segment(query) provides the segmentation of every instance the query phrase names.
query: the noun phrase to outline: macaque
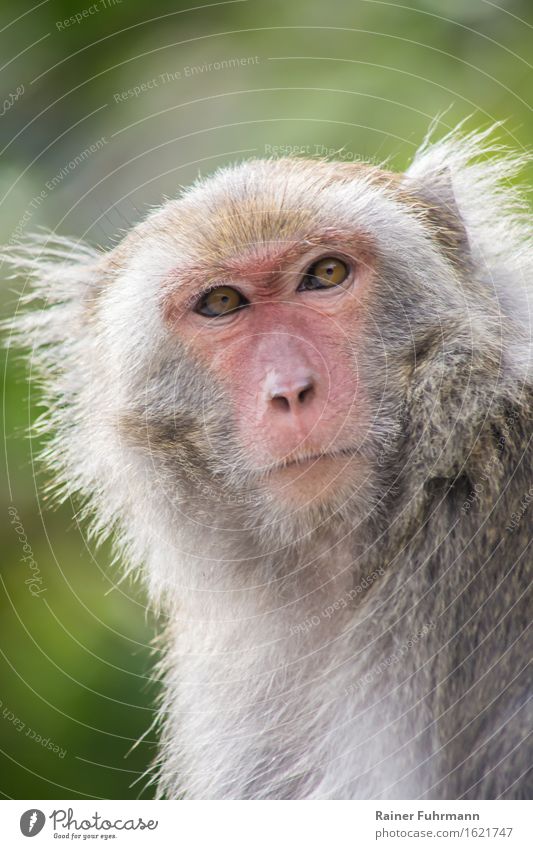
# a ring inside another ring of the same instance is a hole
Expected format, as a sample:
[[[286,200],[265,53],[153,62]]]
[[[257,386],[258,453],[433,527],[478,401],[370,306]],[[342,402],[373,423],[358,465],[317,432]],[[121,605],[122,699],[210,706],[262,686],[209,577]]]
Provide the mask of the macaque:
[[[437,142],[426,140],[405,174],[368,164],[297,158],[250,160],[218,171],[151,213],[107,253],[59,237],[35,239],[5,253],[18,275],[30,275],[39,305],[13,320],[18,343],[29,347],[32,371],[39,373],[48,409],[42,422],[51,432],[45,453],[64,497],[81,496],[94,534],[112,535],[128,569],[141,574],[165,628],[160,752],[154,771],[158,798],[229,799],[524,799],[532,790],[527,738],[530,727],[527,630],[532,487],[532,250],[523,197],[512,180],[523,160],[490,143],[487,132],[466,135],[456,131]]]

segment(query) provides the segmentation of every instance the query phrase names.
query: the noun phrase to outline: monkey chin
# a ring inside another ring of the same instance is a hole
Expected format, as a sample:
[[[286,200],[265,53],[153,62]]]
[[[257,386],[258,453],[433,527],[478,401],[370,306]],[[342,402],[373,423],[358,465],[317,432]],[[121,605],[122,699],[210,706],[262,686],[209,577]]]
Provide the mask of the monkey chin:
[[[362,472],[360,458],[354,455],[340,454],[325,454],[275,467],[269,473],[265,483],[270,492],[277,500],[299,508],[338,504],[350,496],[361,482]]]

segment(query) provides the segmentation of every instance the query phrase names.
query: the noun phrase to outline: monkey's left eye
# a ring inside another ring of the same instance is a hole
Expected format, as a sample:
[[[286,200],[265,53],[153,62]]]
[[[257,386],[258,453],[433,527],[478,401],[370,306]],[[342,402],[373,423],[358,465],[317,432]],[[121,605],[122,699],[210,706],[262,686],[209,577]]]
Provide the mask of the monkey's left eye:
[[[195,311],[205,316],[212,317],[218,317],[226,315],[250,303],[235,289],[231,287],[222,286],[211,290],[200,299],[195,308]]]
[[[317,261],[306,272],[298,290],[311,290],[332,288],[340,285],[345,282],[349,275],[349,267],[341,260],[334,257],[328,257]]]

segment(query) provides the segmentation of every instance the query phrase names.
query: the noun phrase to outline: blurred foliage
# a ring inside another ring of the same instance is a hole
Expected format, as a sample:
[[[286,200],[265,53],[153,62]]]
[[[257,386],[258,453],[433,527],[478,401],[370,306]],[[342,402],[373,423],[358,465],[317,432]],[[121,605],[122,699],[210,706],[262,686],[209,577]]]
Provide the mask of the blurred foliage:
[[[520,149],[532,141],[533,119],[530,106],[533,9],[530,0],[413,0],[403,3],[380,0],[267,2],[244,0],[194,6],[178,1],[145,4],[137,0],[52,0],[33,6],[25,0],[3,0],[0,16],[3,110],[1,106],[0,240],[9,242],[22,219],[21,233],[44,226],[106,246],[151,206],[197,177],[239,157],[270,155],[274,146],[298,145],[311,154],[342,149],[343,158],[370,157],[403,168],[434,118],[440,114],[439,133],[465,119],[467,129],[502,121],[501,140]],[[110,562],[109,549],[88,549],[76,519],[77,504],[51,510],[42,494],[45,479],[36,462],[40,442],[26,434],[39,409],[20,362],[11,352],[6,360],[4,399],[7,484],[2,494],[2,533],[0,747],[3,795],[16,798],[149,797],[154,791],[140,777],[154,755],[153,707],[158,687],[150,682],[154,624],[146,614],[143,593],[129,582],[118,583],[120,570]],[[36,598],[29,593],[22,547],[7,512],[14,504],[47,591]],[[1,298],[6,313],[15,309],[23,281],[3,284]],[[100,150],[74,161],[100,138]]]

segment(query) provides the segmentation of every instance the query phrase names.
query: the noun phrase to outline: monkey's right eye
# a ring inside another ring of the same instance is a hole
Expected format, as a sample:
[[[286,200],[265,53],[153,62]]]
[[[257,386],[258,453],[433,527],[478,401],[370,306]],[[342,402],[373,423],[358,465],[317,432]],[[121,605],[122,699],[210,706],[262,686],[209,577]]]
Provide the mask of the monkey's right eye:
[[[237,290],[230,287],[221,286],[213,289],[208,292],[200,299],[195,308],[195,312],[208,317],[218,317],[226,315],[233,312],[249,303]]]

